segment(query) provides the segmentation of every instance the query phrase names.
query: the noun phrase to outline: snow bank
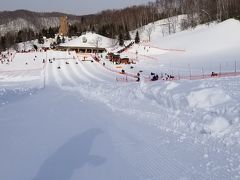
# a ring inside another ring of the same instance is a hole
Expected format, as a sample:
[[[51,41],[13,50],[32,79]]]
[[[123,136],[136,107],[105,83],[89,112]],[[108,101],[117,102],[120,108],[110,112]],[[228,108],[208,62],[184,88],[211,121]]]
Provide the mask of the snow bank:
[[[226,94],[225,93],[222,89],[214,88],[207,88],[209,89],[198,90],[200,91],[191,92],[187,97],[188,102],[190,107],[195,108],[207,108],[222,104],[230,100],[232,98]]]
[[[229,127],[229,123],[225,118],[221,117],[216,117],[218,118],[213,119],[212,123],[209,125],[209,129],[213,132],[221,132],[225,130],[225,129]]]
[[[221,117],[216,117],[218,118],[214,118],[210,124],[208,125],[208,129],[211,133],[216,134],[222,133],[224,131],[231,125],[229,123],[225,118]]]

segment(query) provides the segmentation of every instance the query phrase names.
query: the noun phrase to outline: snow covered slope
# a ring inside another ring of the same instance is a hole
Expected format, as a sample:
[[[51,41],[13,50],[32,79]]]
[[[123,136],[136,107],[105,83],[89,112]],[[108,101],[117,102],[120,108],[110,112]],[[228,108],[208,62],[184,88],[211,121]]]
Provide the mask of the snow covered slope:
[[[160,81],[152,82],[141,78],[141,82],[133,82],[131,78],[117,72],[124,68],[127,73],[136,74],[139,70],[143,70],[142,77],[153,70],[164,70],[172,72],[168,65],[175,66],[179,71],[181,66],[186,73],[185,63],[196,60],[191,66],[198,66],[202,59],[197,54],[195,47],[200,46],[200,41],[197,45],[191,40],[203,38],[207,34],[212,34],[208,39],[209,43],[219,37],[210,31],[223,32],[227,24],[239,26],[238,22],[231,20],[205,29],[184,32],[145,44],[137,45],[125,52],[137,62],[133,65],[114,65],[107,61],[103,54],[100,63],[94,61],[91,55],[78,55],[74,52],[61,52],[55,51],[24,53],[16,54],[12,62],[0,64],[0,140],[1,144],[0,153],[0,179],[9,180],[77,180],[81,179],[122,180],[135,179],[143,180],[150,179],[154,180],[165,179],[177,180],[190,179],[222,179],[240,179],[240,129],[240,76],[189,81],[190,80]],[[228,45],[219,45],[218,53],[225,52],[227,57],[233,55],[228,51],[237,53],[238,44],[232,38],[233,49]],[[185,46],[186,51],[173,51],[168,48],[182,48],[181,41],[185,43],[185,37],[193,46]],[[208,58],[215,52],[217,48],[202,53]],[[214,58],[213,62],[205,61],[207,66],[219,63],[218,58]],[[228,66],[222,66],[222,71],[228,71]],[[128,82],[115,81],[121,79],[128,78]],[[175,44],[174,37],[179,40]],[[185,55],[186,61],[182,59]],[[44,58],[46,63],[42,63]]]
[[[161,30],[162,26],[158,26],[157,22],[154,26],[155,27],[151,35],[151,42],[147,42],[131,49],[128,53],[134,54],[138,52],[140,63],[143,67],[147,66],[157,73],[165,72],[176,75],[189,75],[189,70],[191,70],[192,75],[201,75],[204,73],[208,74],[212,72],[218,72],[222,71],[233,72],[237,69],[240,70],[240,44],[240,38],[239,34],[240,28],[240,22],[233,19],[228,20],[218,24],[211,24],[210,26],[202,25],[193,30],[188,30],[176,33],[169,36],[163,36]],[[142,40],[146,35],[146,30],[142,32],[143,35]]]

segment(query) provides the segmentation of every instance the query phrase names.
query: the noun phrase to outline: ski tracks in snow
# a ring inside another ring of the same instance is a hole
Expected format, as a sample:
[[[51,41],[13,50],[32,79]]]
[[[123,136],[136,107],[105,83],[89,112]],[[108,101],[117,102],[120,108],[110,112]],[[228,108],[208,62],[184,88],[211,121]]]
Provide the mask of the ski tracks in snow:
[[[203,115],[210,115],[208,110],[204,113],[199,114],[198,110],[189,108],[186,98],[189,92],[199,89],[199,87],[195,87],[194,82],[189,84],[189,91],[183,86],[169,82],[157,83],[117,83],[115,74],[107,71],[94,62],[81,62],[74,53],[71,59],[65,59],[53,61],[53,63],[47,63],[45,73],[48,86],[57,86],[64,90],[78,92],[84,97],[91,100],[97,100],[107,105],[116,113],[123,114],[123,121],[114,121],[114,126],[108,130],[115,146],[121,156],[131,165],[138,175],[140,179],[149,179],[153,180],[164,179],[209,179],[209,177],[215,177],[212,179],[225,179],[229,177],[232,179],[239,177],[240,170],[238,165],[240,161],[240,157],[238,152],[232,150],[231,143],[235,143],[239,142],[239,136],[226,147],[226,143],[233,139],[234,133],[230,136],[226,136],[223,140],[214,139],[210,134],[205,134],[201,132],[205,122],[201,122]],[[234,86],[228,84],[226,78],[226,82],[220,80],[224,89],[235,97],[239,86],[239,81],[236,81]],[[214,113],[218,116],[226,114],[226,112],[236,114],[240,112],[238,108],[233,108],[229,111],[226,110],[227,107],[218,107]],[[207,81],[208,83],[202,84],[203,88],[208,87],[212,87],[214,83]],[[237,126],[233,132],[237,132]],[[9,76],[15,76],[13,73]],[[217,163],[220,159],[221,163]],[[234,148],[239,150],[239,147]],[[59,65],[61,69],[58,69]]]

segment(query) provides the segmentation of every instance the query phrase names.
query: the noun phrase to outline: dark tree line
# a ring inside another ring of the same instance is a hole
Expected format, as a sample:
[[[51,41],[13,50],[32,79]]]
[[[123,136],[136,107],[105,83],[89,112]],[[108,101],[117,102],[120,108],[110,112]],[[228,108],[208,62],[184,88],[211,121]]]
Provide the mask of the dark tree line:
[[[220,22],[230,18],[238,18],[239,20],[240,14],[240,5],[239,0],[156,0],[155,4],[158,9],[166,18],[181,14],[185,14],[187,15],[187,19],[186,20],[182,22],[182,25],[183,29],[191,27],[194,27],[199,24],[207,23],[212,21],[216,21]]]
[[[27,41],[36,39],[36,34],[32,31],[34,30],[28,29],[23,29],[25,30],[21,30],[17,33],[13,33],[9,32],[3,36],[1,36],[0,41],[0,49],[1,51],[9,48],[15,44],[18,43]]]
[[[38,43],[41,44],[45,43],[44,42],[44,38],[42,37],[51,38],[55,38],[55,34],[58,32],[58,28],[54,28],[50,27],[49,29],[43,29],[39,32],[35,32],[31,29],[24,29],[17,32],[18,33],[9,32],[5,35],[0,37],[0,49],[1,51],[6,49],[9,48],[15,44],[19,43],[33,40],[38,39]]]
[[[150,2],[146,5],[134,6],[118,10],[106,10],[94,15],[82,16],[79,22],[75,26],[75,32],[93,31],[100,34],[108,37],[113,38],[119,39],[121,34],[121,39],[128,39],[131,37],[126,32],[136,29],[154,21],[167,18],[178,15],[185,14],[187,15],[187,19],[182,22],[182,28],[185,29],[190,27],[194,27],[199,24],[206,23],[212,21],[222,21],[231,18],[240,18],[240,5],[239,0],[157,0],[154,2]]]
[[[130,35],[126,32],[128,32],[135,29],[161,18],[161,14],[158,13],[157,8],[149,5],[140,5],[118,10],[111,10],[103,11],[100,13],[94,15],[84,16],[81,19],[77,26],[78,26],[80,32],[89,31],[93,31],[102,35],[112,38],[118,38],[122,33],[123,38],[126,39],[130,39]]]
[[[53,28],[51,27],[47,28],[49,29],[43,28],[42,31],[40,33],[41,35],[47,38],[55,38],[55,34],[59,33],[58,32],[58,27]]]

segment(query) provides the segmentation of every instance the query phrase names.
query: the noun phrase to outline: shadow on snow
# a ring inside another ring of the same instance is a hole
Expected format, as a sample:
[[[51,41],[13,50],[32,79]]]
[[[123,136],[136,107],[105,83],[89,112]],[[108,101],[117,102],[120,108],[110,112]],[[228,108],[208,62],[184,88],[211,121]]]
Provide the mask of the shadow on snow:
[[[92,129],[83,133],[72,138],[66,143],[62,146],[51,156],[44,162],[36,176],[32,179],[35,180],[69,180],[72,176],[74,170],[81,168],[88,163],[89,163],[94,166],[98,166],[104,163],[105,159],[101,157],[92,155],[90,155],[91,150],[94,140],[99,134],[103,133],[102,130],[98,129]]]

